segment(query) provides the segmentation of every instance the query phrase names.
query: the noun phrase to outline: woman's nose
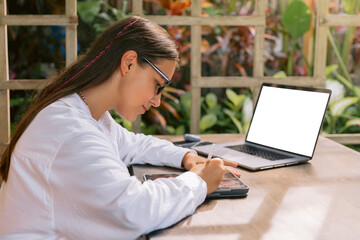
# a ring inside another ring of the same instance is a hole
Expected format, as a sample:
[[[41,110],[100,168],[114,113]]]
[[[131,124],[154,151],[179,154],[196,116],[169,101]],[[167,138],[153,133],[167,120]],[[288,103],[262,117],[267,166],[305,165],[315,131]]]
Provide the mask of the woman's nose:
[[[151,105],[154,107],[158,107],[160,106],[161,98],[161,92],[160,94],[156,94],[150,101]]]

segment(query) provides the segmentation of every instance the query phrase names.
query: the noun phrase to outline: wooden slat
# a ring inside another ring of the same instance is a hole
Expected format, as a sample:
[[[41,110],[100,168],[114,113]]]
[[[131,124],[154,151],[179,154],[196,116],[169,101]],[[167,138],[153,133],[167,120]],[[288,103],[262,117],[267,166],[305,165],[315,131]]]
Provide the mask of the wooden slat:
[[[72,16],[60,15],[9,15],[7,16],[1,16],[0,19],[0,25],[17,26],[43,26],[64,25],[73,25],[78,23],[78,18],[76,15]]]
[[[72,63],[77,59],[77,23],[73,25],[68,25],[65,27],[66,31],[66,66],[68,66]],[[77,4],[76,0],[66,0],[65,12],[68,17],[75,16],[77,15]]]
[[[191,82],[191,103],[190,132],[195,134],[200,133],[200,126],[201,108],[200,101],[201,93],[201,89],[196,86],[201,77],[201,34],[201,26],[197,25],[191,25],[191,58],[190,62],[191,66],[190,68]],[[193,1],[191,11],[192,17],[198,18],[201,14],[201,1]]]
[[[326,66],[327,46],[327,26],[326,26],[321,23],[321,19],[327,16],[328,12],[328,0],[319,0],[318,2],[318,6],[317,11],[318,13],[316,21],[316,37],[315,42],[314,65],[314,77],[322,79],[322,85],[325,86],[325,80],[326,82],[325,73]]]
[[[256,3],[255,8],[255,12],[256,16],[261,18],[262,20],[263,18],[262,24],[255,27],[255,47],[254,62],[254,66],[253,73],[254,77],[262,77],[264,74],[264,44],[265,24],[266,26],[265,17],[265,8],[266,4],[265,0],[257,0]]]
[[[290,85],[318,87],[322,86],[322,79],[318,78],[308,77],[296,77],[276,78],[265,76],[267,77],[257,77],[259,78],[251,77],[224,77],[221,76],[217,77],[203,77],[194,83],[194,87],[208,88],[243,87],[259,87],[263,82],[268,83],[286,84]]]
[[[326,16],[322,16],[320,19],[320,24],[323,26],[359,26],[360,24],[360,16],[352,15],[328,15]]]
[[[10,107],[9,94],[9,90],[0,90],[0,138],[0,143],[7,143],[10,139]],[[0,29],[0,33],[1,35],[1,31]]]
[[[360,144],[360,133],[355,133],[357,134],[323,134],[325,137],[342,144]]]
[[[5,144],[9,142],[10,138],[10,111],[9,90],[0,90],[0,143]],[[9,78],[8,55],[7,25],[0,25],[0,84],[6,82]],[[0,3],[0,17],[5,16],[7,11],[6,10],[6,1],[2,0]]]
[[[66,66],[68,66],[72,64],[77,58],[77,26],[66,26]]]
[[[216,25],[229,26],[262,26],[265,21],[265,16],[221,16],[213,17],[191,16],[157,16],[147,15],[146,18],[160,25],[189,25],[193,26],[200,25],[208,25],[212,26]]]
[[[255,26],[255,44],[254,63],[253,76],[256,78],[263,77],[264,75],[264,47],[265,41],[264,43],[265,27],[266,24],[265,19],[265,8],[266,4],[265,0],[258,0],[255,4],[255,15],[264,19],[264,20],[262,24],[263,25]],[[259,85],[255,85],[252,93],[253,101],[255,102],[258,96],[259,90],[260,90],[260,86]],[[255,103],[254,106],[255,108]]]
[[[143,15],[143,1],[136,0],[132,0],[132,11],[134,15],[141,16]],[[136,133],[141,133],[141,123],[142,117],[143,116],[139,115],[138,116],[134,122],[132,122],[132,131]]]
[[[0,143],[0,155],[1,157],[4,152],[8,144],[2,143]],[[1,180],[0,183],[1,185]]]
[[[143,14],[142,15],[143,9],[143,1],[141,0],[142,1],[136,0],[132,0],[132,11],[134,15],[142,16]]]
[[[4,81],[0,81],[0,90],[10,89],[11,90],[16,90],[35,89],[39,88],[48,80],[40,79],[33,79],[29,80],[16,80]]]
[[[304,60],[305,62],[305,57],[309,63],[312,64],[313,58],[314,47],[315,31],[315,18],[311,18],[310,28],[308,32],[307,32],[303,35],[302,40],[304,55]],[[311,12],[312,16],[316,16],[315,1],[317,0],[303,0],[303,2],[307,5],[308,5],[311,10]],[[311,75],[310,72],[309,73],[312,77],[313,73],[311,71]]]
[[[201,94],[201,88],[192,86],[190,91],[191,95],[191,99],[190,126],[190,131],[192,134],[196,134],[200,133],[200,128],[201,110],[201,106],[200,102]],[[193,77],[192,80],[194,79]]]

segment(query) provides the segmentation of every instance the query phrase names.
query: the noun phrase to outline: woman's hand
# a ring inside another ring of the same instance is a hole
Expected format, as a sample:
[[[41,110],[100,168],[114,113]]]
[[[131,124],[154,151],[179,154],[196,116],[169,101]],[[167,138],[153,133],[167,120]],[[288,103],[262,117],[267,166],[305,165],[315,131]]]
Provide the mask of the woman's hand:
[[[189,170],[196,166],[197,165],[201,164],[205,164],[208,160],[195,154],[191,152],[188,152],[183,158],[182,163],[182,167],[183,167],[187,170]],[[221,159],[219,160],[223,161],[223,165],[224,165],[226,170],[233,173],[237,176],[239,177],[242,175],[238,171],[232,168],[227,168],[230,167],[234,167],[234,168],[238,166],[238,164],[227,160]],[[218,159],[220,158],[216,158],[214,159]]]
[[[212,159],[207,161],[203,164],[199,164],[190,169],[190,171],[195,173],[198,175],[206,182],[207,186],[207,194],[209,194],[213,192],[218,188],[219,184],[222,179],[224,174],[227,170],[224,166],[224,162],[220,159]]]

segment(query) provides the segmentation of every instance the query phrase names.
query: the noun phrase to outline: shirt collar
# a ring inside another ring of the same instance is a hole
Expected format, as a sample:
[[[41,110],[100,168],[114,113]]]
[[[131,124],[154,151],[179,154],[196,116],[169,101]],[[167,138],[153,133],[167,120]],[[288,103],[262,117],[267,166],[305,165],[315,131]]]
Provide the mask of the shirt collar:
[[[81,98],[77,93],[73,93],[60,99],[62,101],[67,105],[71,107],[73,107],[80,110],[81,111],[85,113],[91,117],[92,117],[91,113],[89,109],[86,104],[85,104]]]
[[[62,101],[67,105],[71,107],[73,107],[84,113],[90,118],[91,118],[96,121],[92,116],[90,111],[88,107],[85,103],[77,93],[73,93],[60,99]],[[97,122],[101,122],[105,120],[108,120],[109,116],[109,112],[105,112],[99,119]]]

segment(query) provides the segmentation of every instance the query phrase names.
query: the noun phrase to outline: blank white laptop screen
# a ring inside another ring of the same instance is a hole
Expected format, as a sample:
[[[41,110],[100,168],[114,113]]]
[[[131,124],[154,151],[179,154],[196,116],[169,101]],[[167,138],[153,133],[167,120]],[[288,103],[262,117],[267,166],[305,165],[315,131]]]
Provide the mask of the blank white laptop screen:
[[[247,136],[246,140],[258,144],[291,152],[310,157],[312,156],[328,101],[329,93],[292,89],[280,88],[267,86],[263,86],[261,92]]]

